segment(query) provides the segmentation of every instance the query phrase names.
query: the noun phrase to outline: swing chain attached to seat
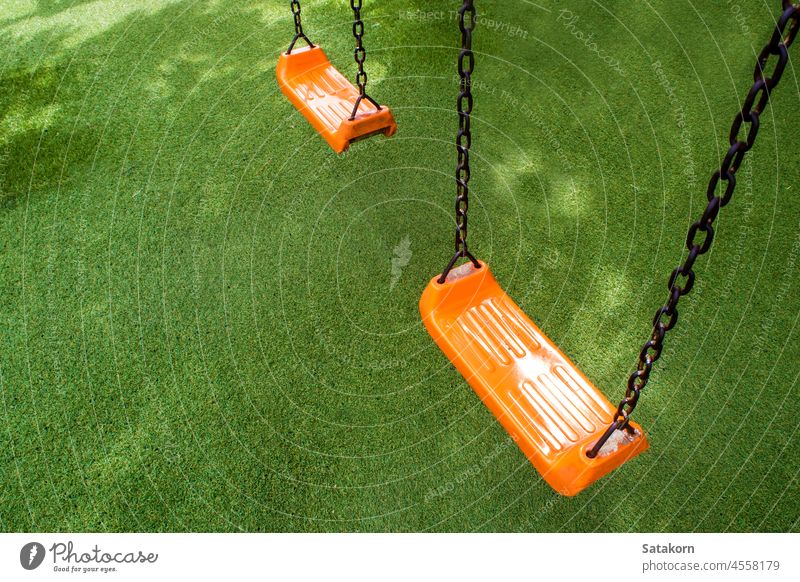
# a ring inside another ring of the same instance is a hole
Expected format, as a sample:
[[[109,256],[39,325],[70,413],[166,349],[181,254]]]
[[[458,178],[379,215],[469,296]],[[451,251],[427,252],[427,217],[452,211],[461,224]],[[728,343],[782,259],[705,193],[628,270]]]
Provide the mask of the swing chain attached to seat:
[[[290,4],[293,16],[296,33],[286,53],[290,55],[296,42],[301,38],[313,49],[314,45],[303,32],[301,18],[301,9],[299,0],[291,0]]]
[[[472,35],[477,19],[473,0],[464,0],[462,7],[458,10],[462,44],[458,60],[458,71],[460,80],[457,107],[459,119],[459,128],[456,140],[456,146],[458,157],[456,172],[457,193],[455,207],[456,226],[455,237],[455,253],[438,280],[439,284],[445,283],[447,276],[460,258],[468,258],[476,268],[480,268],[480,264],[470,252],[467,245],[468,223],[467,216],[469,201],[469,181],[471,176],[469,155],[471,144],[471,114],[473,107],[473,99],[471,91],[471,77],[475,64],[474,54],[472,50]]]
[[[355,119],[360,105],[363,99],[367,99],[370,102],[380,111],[382,107],[366,93],[367,75],[364,68],[364,64],[366,57],[366,51],[363,45],[364,24],[361,16],[362,0],[351,0],[350,3],[354,14],[353,35],[356,41],[356,47],[354,51],[354,57],[358,67],[358,71],[356,77],[356,83],[359,89],[359,95],[354,105],[350,119],[351,121]]]
[[[615,430],[624,428],[631,431],[628,421],[650,376],[653,365],[660,357],[666,333],[676,326],[678,318],[677,308],[680,297],[690,293],[695,280],[694,265],[697,258],[709,251],[714,237],[713,224],[720,210],[731,200],[736,184],[736,174],[747,152],[753,147],[760,125],[760,116],[768,104],[771,93],[778,84],[788,62],[788,51],[800,29],[800,4],[796,5],[790,0],[782,0],[783,11],[770,40],[758,56],[754,72],[754,82],[744,101],[741,111],[734,118],[729,137],[730,146],[719,169],[712,175],[707,190],[708,204],[700,219],[693,223],[688,232],[686,245],[689,252],[685,261],[672,272],[668,281],[669,299],[655,314],[653,332],[642,348],[639,357],[637,368],[628,379],[625,397],[619,404],[611,424],[603,435],[586,454],[593,459]],[[765,76],[772,56],[778,57],[770,77]],[[749,124],[745,139],[738,138],[744,124]],[[723,194],[718,196],[717,191],[721,181],[726,183]],[[696,239],[702,231],[704,237],[700,243]]]

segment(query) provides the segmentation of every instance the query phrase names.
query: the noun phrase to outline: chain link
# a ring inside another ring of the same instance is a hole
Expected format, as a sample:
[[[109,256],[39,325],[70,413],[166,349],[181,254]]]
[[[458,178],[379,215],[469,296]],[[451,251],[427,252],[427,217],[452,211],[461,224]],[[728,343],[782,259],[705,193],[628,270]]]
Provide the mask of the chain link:
[[[708,203],[700,219],[690,226],[686,241],[688,252],[686,260],[673,271],[668,281],[669,297],[667,302],[655,312],[653,332],[639,354],[637,369],[629,376],[625,397],[619,403],[612,422],[604,434],[587,454],[590,458],[594,458],[602,446],[615,430],[625,428],[632,432],[629,419],[650,376],[653,365],[660,357],[666,332],[674,328],[678,320],[678,305],[680,298],[690,292],[695,280],[694,265],[697,258],[709,251],[714,237],[713,224],[721,209],[730,202],[736,186],[736,174],[746,154],[754,145],[760,126],[760,116],[766,108],[772,91],[778,85],[788,60],[788,51],[800,28],[800,5],[793,5],[790,0],[783,0],[783,11],[769,42],[759,54],[754,72],[754,82],[743,103],[741,111],[735,116],[729,136],[730,147],[717,171],[711,177],[707,190]],[[771,60],[775,63],[769,75]],[[744,127],[744,137],[740,139]]]
[[[455,174],[457,187],[455,207],[456,226],[455,237],[455,253],[438,280],[439,284],[443,283],[459,258],[469,258],[477,269],[481,265],[468,250],[467,240],[468,228],[469,184],[471,173],[470,167],[471,127],[471,115],[474,103],[471,88],[471,78],[475,65],[475,58],[472,49],[472,36],[477,20],[473,0],[465,0],[458,12],[462,45],[458,60],[459,86],[459,95],[457,101],[457,109],[459,121],[459,128],[456,139],[457,163]]]
[[[299,0],[291,0],[291,9],[293,14],[296,34],[303,34],[301,19],[301,8]]]
[[[295,44],[302,37],[309,46],[313,48],[313,44],[304,33],[302,28],[301,13],[301,8],[299,0],[291,0],[290,6],[293,16],[295,28],[295,35],[287,51],[287,54],[291,54]]]
[[[356,76],[356,84],[358,85],[360,95],[364,95],[366,91],[367,75],[364,69],[364,62],[366,58],[366,52],[363,46],[364,25],[361,16],[362,0],[351,0],[351,7],[354,13],[353,34],[356,41],[356,47],[354,51],[354,57],[358,67],[358,72]]]
[[[356,75],[356,81],[359,91],[359,95],[354,105],[350,120],[354,120],[356,116],[362,100],[367,99],[379,110],[382,109],[380,105],[366,93],[367,75],[364,68],[364,63],[366,59],[366,51],[363,45],[363,37],[365,29],[363,21],[361,17],[362,0],[351,0],[350,2],[354,16],[354,20],[352,29],[356,44],[354,52],[354,59],[358,66],[358,71]]]

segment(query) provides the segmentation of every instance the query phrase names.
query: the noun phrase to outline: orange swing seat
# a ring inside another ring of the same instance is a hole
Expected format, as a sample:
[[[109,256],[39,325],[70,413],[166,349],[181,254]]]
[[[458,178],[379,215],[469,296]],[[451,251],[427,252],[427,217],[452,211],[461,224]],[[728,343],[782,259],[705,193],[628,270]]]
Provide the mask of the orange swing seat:
[[[319,45],[294,49],[289,53],[285,52],[280,55],[276,71],[278,82],[282,91],[338,154],[348,149],[351,143],[382,133],[388,137],[393,135],[398,128],[389,107],[377,107],[367,99],[362,100],[354,119],[350,119],[359,95],[359,90],[333,66]]]
[[[606,430],[616,409],[584,375],[528,317],[501,288],[484,262],[479,269],[468,262],[452,270],[443,284],[438,283],[438,276],[429,283],[421,298],[420,309],[425,326],[435,341],[499,421],[550,486],[562,495],[573,496],[597,480],[648,448],[648,442],[640,426],[632,422],[633,434],[618,430],[603,446],[595,458],[589,458],[586,453]]]

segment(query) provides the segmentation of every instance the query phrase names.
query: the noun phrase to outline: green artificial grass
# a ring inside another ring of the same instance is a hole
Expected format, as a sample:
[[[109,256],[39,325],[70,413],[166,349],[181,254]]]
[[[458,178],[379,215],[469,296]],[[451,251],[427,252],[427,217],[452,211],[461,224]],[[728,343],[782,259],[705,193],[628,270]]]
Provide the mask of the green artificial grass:
[[[420,321],[417,301],[428,280],[442,269],[451,254],[457,45],[456,2],[366,1],[364,10],[370,93],[393,108],[400,130],[393,139],[374,138],[337,157],[281,94],[274,78],[275,61],[294,33],[287,2],[0,0],[0,530],[121,531],[790,531],[800,530],[798,428],[798,311],[800,190],[797,50],[763,120],[758,142],[741,171],[735,199],[720,214],[713,251],[697,261],[698,280],[635,414],[652,442],[650,450],[575,498],[560,497],[547,486],[427,335]],[[666,299],[666,277],[682,258],[686,229],[705,207],[705,183],[726,150],[728,127],[750,84],[755,55],[769,37],[780,2],[649,1],[542,2],[480,2],[476,52],[471,249],[487,262],[508,292],[615,403],[621,396],[656,307]],[[354,78],[349,5],[344,2],[304,1],[304,28],[347,77]]]

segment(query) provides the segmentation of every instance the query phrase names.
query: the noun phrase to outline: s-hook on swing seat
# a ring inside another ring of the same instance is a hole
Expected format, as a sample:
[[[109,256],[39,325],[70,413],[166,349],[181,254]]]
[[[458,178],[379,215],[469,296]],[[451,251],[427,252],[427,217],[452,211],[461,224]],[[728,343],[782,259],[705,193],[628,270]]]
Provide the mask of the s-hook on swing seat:
[[[366,54],[363,44],[364,25],[361,16],[362,0],[350,0],[354,15],[353,32],[356,42],[354,55],[358,68],[356,80],[358,87],[349,82],[330,62],[321,48],[313,44],[302,30],[300,0],[292,0],[291,7],[294,18],[295,35],[287,51],[280,55],[276,70],[276,74],[281,90],[337,153],[347,150],[352,143],[379,134],[390,136],[396,133],[397,125],[389,108],[381,105],[366,93],[367,75],[364,69]],[[298,40],[303,40],[307,46],[295,49]]]
[[[457,103],[459,122],[457,140],[455,253],[442,273],[431,279],[420,300],[421,317],[431,336],[549,484],[560,494],[574,495],[649,447],[643,431],[630,417],[649,378],[654,362],[661,356],[665,334],[677,324],[679,298],[690,292],[695,278],[693,267],[697,258],[709,250],[714,232],[712,225],[721,208],[729,202],[736,184],[735,175],[747,151],[752,148],[759,126],[759,119],[788,62],[788,50],[797,34],[800,20],[800,7],[783,0],[783,11],[770,41],[758,57],[754,73],[754,83],[734,121],[730,134],[730,147],[720,167],[712,176],[707,190],[708,204],[701,218],[690,227],[686,243],[688,258],[670,274],[668,302],[656,312],[652,332],[641,350],[636,370],[629,376],[625,398],[615,407],[497,284],[487,265],[473,256],[467,246],[467,217],[469,197],[472,95],[471,88],[475,59],[472,49],[472,35],[476,20],[473,0],[465,0],[458,14],[463,46],[458,61],[460,92]],[[775,57],[775,66],[767,66],[771,57]]]

